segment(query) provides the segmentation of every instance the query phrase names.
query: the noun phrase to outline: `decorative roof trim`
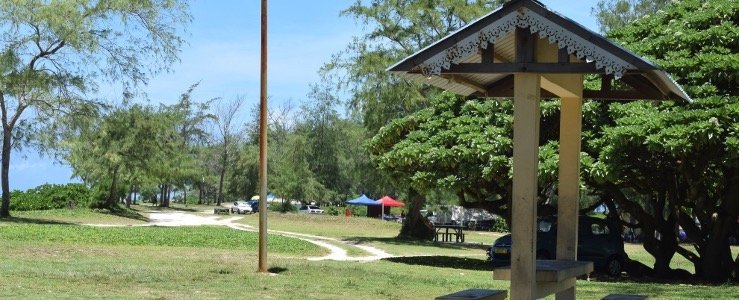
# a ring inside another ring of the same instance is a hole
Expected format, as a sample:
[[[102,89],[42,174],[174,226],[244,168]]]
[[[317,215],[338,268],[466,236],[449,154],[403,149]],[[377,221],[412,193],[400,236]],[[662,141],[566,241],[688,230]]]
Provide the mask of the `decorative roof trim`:
[[[521,28],[529,28],[532,33],[537,33],[542,38],[547,38],[551,44],[556,42],[559,49],[567,49],[568,54],[575,54],[579,59],[583,59],[587,62],[594,62],[597,69],[603,69],[606,74],[612,74],[619,79],[628,69],[637,69],[634,65],[605,50],[591,42],[575,34],[535,12],[525,7],[520,7],[516,13],[510,13],[486,26],[476,33],[468,36],[444,51],[438,53],[417,66],[424,76],[440,75],[442,68],[449,70],[451,63],[457,64],[471,55],[477,53],[479,48],[487,48],[488,43],[493,43],[514,31],[516,27]]]

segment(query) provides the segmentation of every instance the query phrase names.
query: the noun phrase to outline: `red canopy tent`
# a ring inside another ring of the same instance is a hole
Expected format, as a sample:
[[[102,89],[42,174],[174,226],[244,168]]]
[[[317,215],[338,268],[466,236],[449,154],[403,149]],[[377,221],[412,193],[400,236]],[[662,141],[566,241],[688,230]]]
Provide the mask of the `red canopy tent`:
[[[380,199],[377,200],[376,203],[386,207],[401,207],[405,205],[404,203],[396,200],[386,195]]]
[[[406,205],[402,202],[398,201],[386,195],[375,202],[376,204],[381,206],[381,211],[380,216],[383,220],[386,213],[386,207],[401,207]],[[369,206],[368,209],[370,208]]]

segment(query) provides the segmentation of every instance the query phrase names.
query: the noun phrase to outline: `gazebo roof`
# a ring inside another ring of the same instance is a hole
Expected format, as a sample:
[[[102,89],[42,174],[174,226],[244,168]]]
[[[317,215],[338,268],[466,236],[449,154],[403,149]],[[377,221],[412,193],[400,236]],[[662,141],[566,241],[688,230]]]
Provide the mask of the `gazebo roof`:
[[[390,67],[389,71],[411,80],[428,84],[466,96],[499,97],[513,97],[513,73],[537,73],[555,77],[559,74],[598,74],[602,77],[600,89],[583,91],[583,98],[619,100],[642,99],[691,101],[690,97],[659,67],[571,20],[547,8],[537,0],[513,0],[499,8]],[[534,47],[550,48],[555,55],[547,58],[535,57]],[[548,90],[544,84],[541,93],[542,97],[556,97],[557,92]],[[527,28],[530,30],[516,30],[516,28]],[[532,38],[538,34],[539,39]]]

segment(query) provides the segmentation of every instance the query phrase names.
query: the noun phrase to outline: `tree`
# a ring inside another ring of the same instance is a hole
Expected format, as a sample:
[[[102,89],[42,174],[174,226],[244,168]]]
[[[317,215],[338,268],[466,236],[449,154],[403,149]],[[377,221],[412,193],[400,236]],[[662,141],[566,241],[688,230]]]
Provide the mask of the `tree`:
[[[129,108],[124,107],[115,109],[108,114],[93,121],[90,127],[82,129],[80,133],[76,138],[69,140],[69,151],[66,159],[73,169],[73,174],[80,177],[87,183],[91,184],[99,189],[107,192],[104,203],[99,206],[110,209],[114,208],[121,194],[120,182],[122,178],[127,179],[129,184],[133,184],[152,173],[165,161],[171,159],[181,144],[174,130],[176,117],[155,112],[152,108],[138,105],[134,105]]]
[[[220,136],[220,145],[221,149],[219,157],[220,164],[219,169],[219,176],[218,191],[216,204],[220,206],[223,199],[223,191],[224,181],[228,167],[231,162],[231,153],[237,141],[237,136],[234,131],[234,125],[235,118],[241,107],[244,101],[244,96],[237,96],[232,102],[222,102],[218,105],[216,115],[215,121],[218,132]]]
[[[396,180],[401,181],[422,194],[434,190],[450,191],[456,195],[463,206],[471,208],[482,208],[510,220],[510,209],[512,186],[511,174],[513,105],[510,100],[466,99],[446,92],[432,99],[429,107],[403,118],[396,119],[379,131],[368,144],[374,159],[383,171]],[[539,212],[543,214],[553,214],[553,192],[556,187],[558,159],[559,101],[542,101],[539,176]],[[587,172],[591,158],[584,154],[582,172]],[[598,106],[588,103],[583,110],[588,114]],[[584,203],[580,206],[585,210],[596,203]]]
[[[190,86],[187,91],[180,96],[180,101],[176,104],[169,108],[175,113],[181,115],[183,123],[176,125],[182,144],[182,150],[187,152],[184,158],[186,162],[175,166],[181,175],[175,179],[178,186],[181,186],[184,193],[183,202],[187,204],[187,192],[190,186],[199,185],[199,190],[203,190],[203,180],[200,180],[206,175],[202,172],[207,169],[197,165],[199,155],[198,151],[202,150],[210,137],[204,126],[216,118],[213,114],[208,113],[211,103],[219,98],[214,98],[201,103],[194,102],[192,99],[192,93],[199,83]]]
[[[11,148],[21,146],[17,138],[31,134],[28,130],[38,124],[38,120],[24,119],[24,111],[33,110],[48,120],[61,113],[74,113],[75,104],[85,101],[82,95],[95,89],[95,78],[106,78],[112,82],[123,82],[128,92],[140,84],[145,84],[150,75],[168,68],[177,58],[178,51],[183,43],[178,26],[189,22],[191,18],[185,1],[170,0],[116,1],[56,1],[24,0],[0,2],[0,28],[3,28],[0,55],[0,106],[3,130],[2,159],[2,205],[0,209],[0,217],[8,217],[10,200],[8,176]],[[18,127],[25,120],[27,126]]]
[[[646,17],[657,12],[672,2],[671,0],[599,0],[595,7],[592,8],[592,14],[595,16],[601,32],[606,33],[619,28],[623,27],[628,24],[641,18]]]
[[[371,133],[375,132],[389,120],[407,115],[426,106],[428,97],[440,91],[434,88],[417,84],[390,74],[384,70],[392,64],[434,42],[497,7],[504,1],[494,0],[374,0],[367,4],[358,0],[340,14],[352,17],[369,29],[363,36],[354,38],[344,51],[333,56],[331,61],[323,66],[321,73],[325,81],[337,84],[341,91],[348,91],[350,96],[348,100],[349,106]]]
[[[604,186],[608,198],[613,198],[617,205],[636,218],[645,233],[645,248],[656,258],[655,269],[659,275],[675,274],[669,267],[669,262],[676,252],[694,263],[697,276],[705,280],[720,282],[737,277],[728,266],[733,263],[727,238],[735,231],[739,208],[739,168],[738,151],[739,93],[737,77],[739,73],[739,2],[726,0],[701,1],[686,0],[674,3],[655,15],[641,19],[613,31],[608,35],[636,52],[646,56],[672,74],[694,99],[694,103],[664,103],[657,105],[634,103],[611,106],[610,113],[613,120],[591,144],[597,153],[596,173],[612,186]],[[682,227],[694,243],[696,254],[675,242],[678,226]],[[628,188],[651,201],[639,201],[623,193]],[[733,262],[735,270],[739,270],[739,260]]]

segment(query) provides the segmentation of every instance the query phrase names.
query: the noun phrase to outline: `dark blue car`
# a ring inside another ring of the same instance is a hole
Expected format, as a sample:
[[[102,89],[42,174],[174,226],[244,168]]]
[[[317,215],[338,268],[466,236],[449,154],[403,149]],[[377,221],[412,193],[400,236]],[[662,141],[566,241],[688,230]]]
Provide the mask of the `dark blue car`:
[[[623,241],[615,226],[604,220],[586,216],[580,216],[579,221],[577,260],[582,261],[592,261],[596,269],[604,272],[611,276],[617,276],[621,274],[626,257]],[[541,218],[538,222],[537,246],[536,255],[538,259],[556,259],[556,217]],[[509,234],[497,239],[488,250],[488,259],[496,267],[510,265],[511,253],[511,235]]]

